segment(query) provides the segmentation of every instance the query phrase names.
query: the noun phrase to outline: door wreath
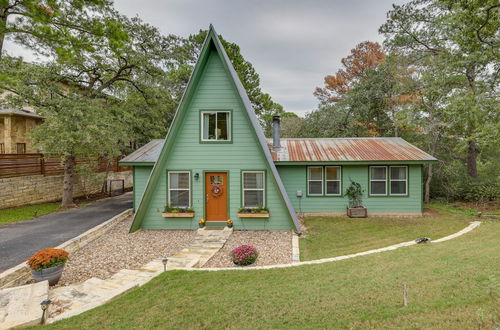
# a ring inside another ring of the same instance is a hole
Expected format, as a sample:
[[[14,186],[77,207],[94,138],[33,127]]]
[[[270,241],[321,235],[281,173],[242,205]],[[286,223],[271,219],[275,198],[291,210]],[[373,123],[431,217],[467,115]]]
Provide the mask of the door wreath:
[[[221,196],[223,192],[223,188],[221,186],[217,185],[212,185],[211,192],[212,196],[217,198]]]

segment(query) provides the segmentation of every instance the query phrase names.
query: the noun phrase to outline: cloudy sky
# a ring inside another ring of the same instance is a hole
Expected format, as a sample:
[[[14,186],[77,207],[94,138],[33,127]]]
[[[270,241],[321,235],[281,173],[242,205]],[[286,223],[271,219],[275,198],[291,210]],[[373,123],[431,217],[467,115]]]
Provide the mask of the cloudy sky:
[[[261,77],[262,90],[269,94],[288,111],[292,111],[302,115],[316,108],[317,101],[313,94],[314,88],[323,84],[324,75],[335,73],[340,67],[340,59],[348,55],[350,50],[357,44],[366,40],[382,42],[383,38],[378,33],[379,26],[385,22],[386,13],[391,7],[392,3],[401,3],[405,0],[256,0],[249,1],[237,0],[115,0],[115,6],[120,12],[129,16],[138,15],[145,21],[157,27],[165,34],[171,33],[186,36],[207,28],[210,23],[214,24],[216,31],[227,40],[238,44],[244,57],[252,63]],[[20,50],[9,43],[5,47],[12,55],[21,55]]]

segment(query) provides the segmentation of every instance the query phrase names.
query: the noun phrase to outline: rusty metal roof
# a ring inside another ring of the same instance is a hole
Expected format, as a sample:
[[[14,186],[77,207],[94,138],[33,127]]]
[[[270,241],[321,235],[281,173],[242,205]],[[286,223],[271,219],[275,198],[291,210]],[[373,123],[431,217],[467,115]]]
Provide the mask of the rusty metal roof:
[[[272,150],[272,139],[268,139],[268,146],[272,152],[273,160],[280,162],[305,162],[368,161],[437,161],[434,157],[402,139],[393,137],[381,137],[377,138],[297,138],[281,139],[281,150],[276,152]]]
[[[281,150],[276,152],[272,150],[272,139],[267,139],[267,144],[272,156],[274,162],[338,162],[351,161],[355,162],[364,161],[414,161],[429,162],[436,161],[436,158],[428,154],[420,149],[400,138],[388,137],[381,138],[295,138],[281,139]],[[132,153],[120,161],[122,163],[149,163],[154,164],[159,156],[164,140],[158,139],[150,142]]]
[[[120,160],[120,163],[152,163],[152,166],[156,162],[163,145],[164,139],[154,139],[145,145],[135,151],[124,158]]]

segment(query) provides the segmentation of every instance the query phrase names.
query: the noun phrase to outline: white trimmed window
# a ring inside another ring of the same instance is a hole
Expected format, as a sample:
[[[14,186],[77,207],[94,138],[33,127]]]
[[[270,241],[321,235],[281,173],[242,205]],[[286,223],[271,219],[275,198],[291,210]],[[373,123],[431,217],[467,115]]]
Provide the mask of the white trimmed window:
[[[370,195],[375,196],[383,196],[387,195],[387,166],[370,166]]]
[[[189,171],[168,171],[168,206],[173,207],[187,208],[191,206],[191,197],[190,190],[191,180]]]
[[[201,141],[231,141],[231,111],[201,111]]]
[[[334,196],[340,196],[341,194],[341,167],[339,166],[326,166],[325,169],[325,186],[326,192],[325,190],[325,195]]]
[[[250,208],[265,207],[265,171],[242,171],[242,192],[243,208]]]
[[[396,196],[400,195],[405,196],[409,192],[407,191],[408,167],[406,166],[389,166],[390,176],[390,185],[389,183],[390,190],[390,195],[394,195]]]
[[[323,195],[323,167],[321,166],[309,166],[308,169],[308,175],[307,179],[308,183],[308,195],[314,196],[318,196]]]

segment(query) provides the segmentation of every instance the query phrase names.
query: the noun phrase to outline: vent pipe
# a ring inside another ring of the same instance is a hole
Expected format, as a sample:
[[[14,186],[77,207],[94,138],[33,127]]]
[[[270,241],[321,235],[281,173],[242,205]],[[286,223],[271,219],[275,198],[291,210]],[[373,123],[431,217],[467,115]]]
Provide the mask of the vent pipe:
[[[273,151],[278,151],[281,149],[280,140],[280,116],[273,116],[272,127],[273,147]]]

